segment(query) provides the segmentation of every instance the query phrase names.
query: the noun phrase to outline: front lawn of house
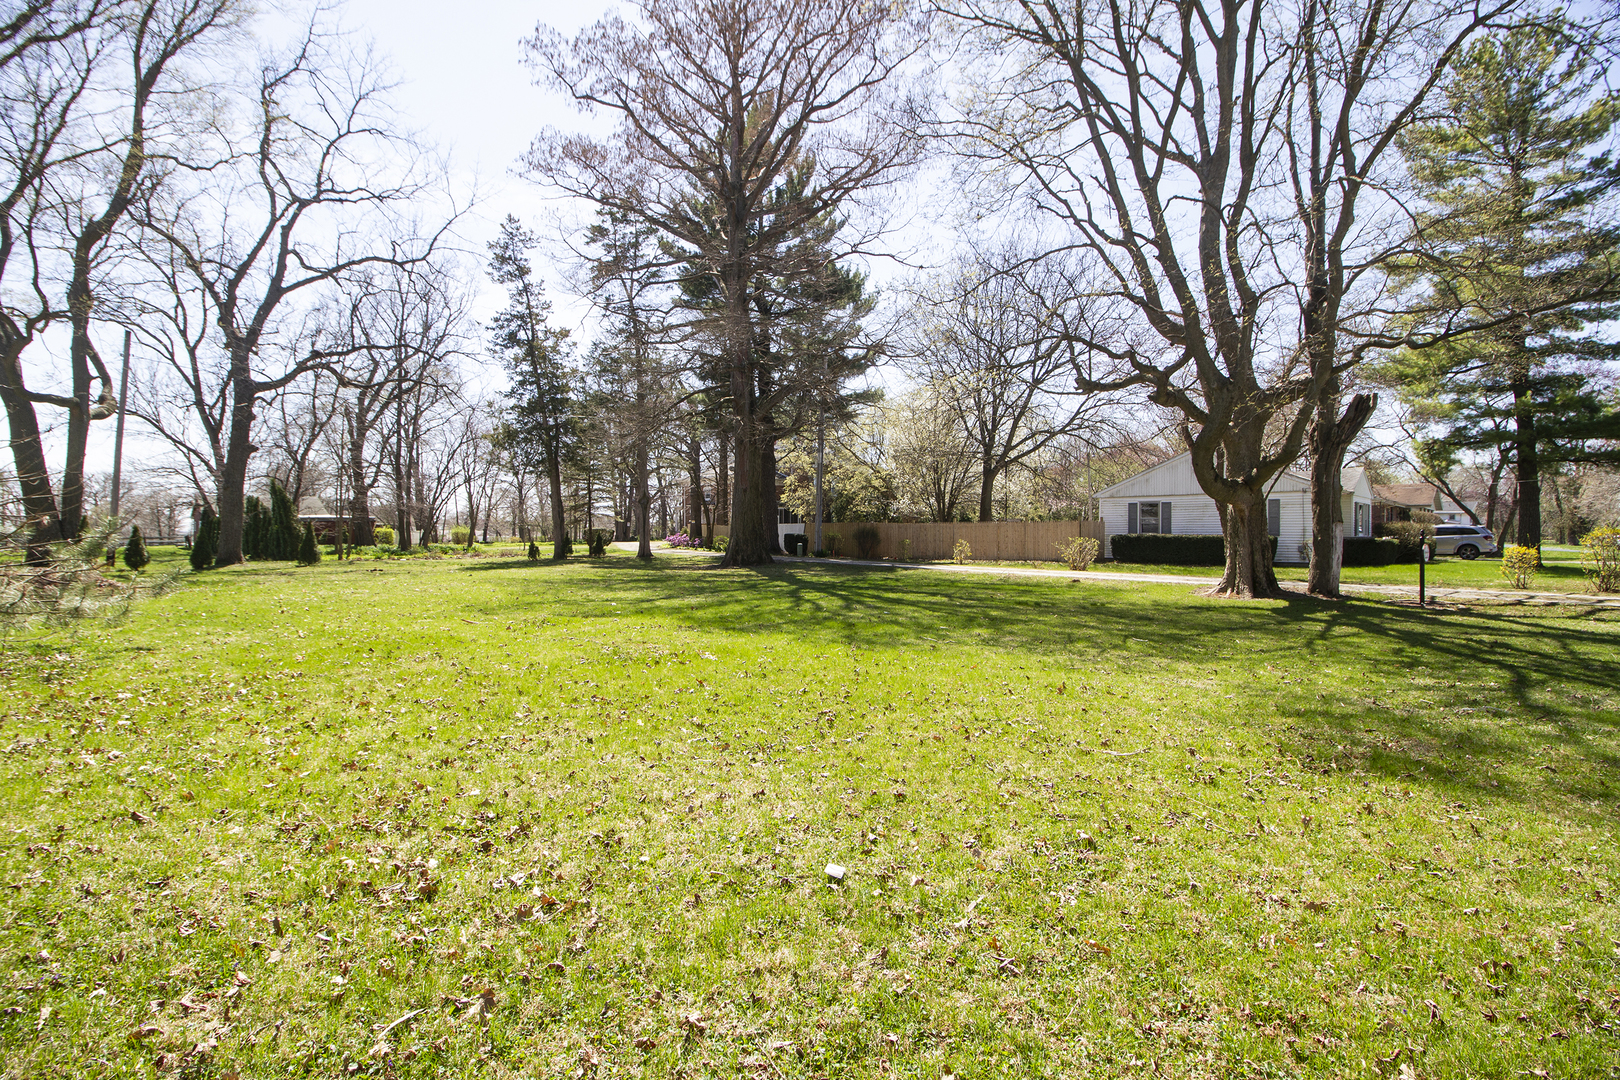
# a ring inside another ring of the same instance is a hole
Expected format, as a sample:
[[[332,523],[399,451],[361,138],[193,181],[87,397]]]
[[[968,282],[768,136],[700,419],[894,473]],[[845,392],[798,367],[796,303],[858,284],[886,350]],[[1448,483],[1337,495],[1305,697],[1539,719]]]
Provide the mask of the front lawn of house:
[[[1371,601],[1242,603],[1197,597],[1189,586],[1099,584],[789,564],[754,573],[671,555],[646,568],[618,554],[560,565],[494,558],[246,566],[194,576],[168,597],[140,601],[123,625],[10,635],[0,665],[0,1074],[7,1076],[1051,1076],[1614,1076],[1620,1055],[1619,918],[1620,612],[1485,606],[1430,613]]]

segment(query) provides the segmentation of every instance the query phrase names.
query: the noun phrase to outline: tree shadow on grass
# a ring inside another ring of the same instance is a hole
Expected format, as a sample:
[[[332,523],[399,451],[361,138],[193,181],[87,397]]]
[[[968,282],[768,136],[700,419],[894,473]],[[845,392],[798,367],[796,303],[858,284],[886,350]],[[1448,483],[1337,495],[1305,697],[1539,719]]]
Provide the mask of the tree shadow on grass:
[[[666,557],[647,564],[621,557],[565,564],[597,572],[561,576],[555,563],[478,561],[458,570],[529,569],[558,588],[497,601],[587,619],[656,614],[705,633],[790,633],[808,650],[838,646],[877,649],[980,646],[1019,652],[1044,665],[1097,680],[1115,673],[1134,679],[1186,679],[1212,668],[1231,681],[1232,708],[1277,715],[1282,748],[1311,768],[1356,768],[1409,782],[1416,776],[1491,798],[1528,798],[1492,765],[1550,745],[1584,763],[1561,781],[1580,797],[1616,801],[1601,772],[1616,768],[1614,695],[1620,683],[1620,613],[1481,607],[1438,613],[1369,600],[1326,602],[1306,597],[1254,603],[1197,596],[1192,586],[963,575],[911,570],[790,563],[745,570],[720,570],[710,562]]]

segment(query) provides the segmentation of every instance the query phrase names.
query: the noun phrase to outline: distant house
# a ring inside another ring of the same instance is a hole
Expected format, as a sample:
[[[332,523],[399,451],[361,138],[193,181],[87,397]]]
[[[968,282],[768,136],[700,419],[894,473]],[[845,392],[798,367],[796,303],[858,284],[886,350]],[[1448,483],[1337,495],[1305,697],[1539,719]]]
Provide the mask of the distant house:
[[[1217,504],[1199,488],[1188,453],[1184,453],[1101,490],[1097,497],[1106,535],[1145,533],[1219,535],[1222,531]],[[1311,527],[1309,476],[1286,470],[1273,481],[1266,500],[1269,535],[1278,537],[1277,563],[1308,563]],[[1342,472],[1345,536],[1372,536],[1373,493],[1364,469],[1357,467]],[[1111,557],[1110,545],[1105,541],[1103,556]]]
[[[1373,521],[1375,525],[1411,520],[1412,510],[1425,510],[1435,514],[1441,523],[1456,524],[1468,524],[1472,520],[1466,508],[1453,500],[1434,485],[1426,483],[1378,485],[1372,489],[1374,498]]]

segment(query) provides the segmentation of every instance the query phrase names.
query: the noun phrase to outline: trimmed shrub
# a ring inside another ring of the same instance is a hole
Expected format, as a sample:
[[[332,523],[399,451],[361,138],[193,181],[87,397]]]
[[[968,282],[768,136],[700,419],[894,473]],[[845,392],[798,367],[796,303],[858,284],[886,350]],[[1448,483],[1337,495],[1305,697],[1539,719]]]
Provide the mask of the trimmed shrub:
[[[1432,540],[1435,534],[1432,526],[1414,521],[1399,521],[1386,523],[1377,530],[1384,535],[1395,540],[1399,546],[1400,558],[1396,561],[1404,563],[1420,561],[1422,544],[1427,540]]]
[[[527,555],[529,561],[534,562],[540,561],[541,553],[537,543],[532,538],[528,546]]]
[[[1059,542],[1054,545],[1070,570],[1085,571],[1098,556],[1100,548],[1098,541],[1089,537],[1072,537]]]
[[[1416,551],[1405,548],[1400,541],[1392,537],[1346,537],[1343,542],[1342,565],[1348,567],[1373,567],[1416,562],[1418,555]]]
[[[123,559],[126,566],[132,571],[138,572],[151,562],[139,525],[132,526],[130,538],[123,551]]]
[[[1110,544],[1114,560],[1119,562],[1179,566],[1225,566],[1225,539],[1221,534],[1203,535],[1150,533],[1146,534],[1118,534],[1110,536]],[[1271,537],[1273,562],[1276,556],[1278,537]]]
[[[808,552],[810,541],[807,533],[790,533],[785,535],[783,542],[786,553],[790,555],[797,555],[800,543],[804,546],[806,552]]]
[[[297,562],[302,565],[313,565],[319,562],[321,558],[320,552],[315,537],[312,524],[306,522],[303,534],[297,554]]]
[[[880,531],[873,525],[861,525],[854,530],[853,538],[857,553],[860,558],[867,559],[875,558],[878,550],[881,538]]]
[[[605,555],[609,535],[604,530],[592,530],[588,543],[588,554],[593,557],[600,557]]]
[[[193,540],[189,561],[193,570],[202,571],[213,567],[217,550],[218,520],[210,507],[205,506]]]
[[[1598,592],[1620,592],[1620,529],[1609,527],[1594,529],[1581,538],[1583,549],[1583,564],[1593,589]]]
[[[953,562],[959,565],[970,563],[972,559],[972,553],[970,543],[964,538],[958,538],[953,546],[952,556]]]
[[[392,547],[395,543],[395,532],[391,527],[379,526],[373,530],[373,541],[375,546],[382,547]]]
[[[464,526],[454,526],[451,531],[451,541],[453,545],[463,547],[470,546],[472,531],[470,527]]]
[[[279,483],[272,478],[270,486],[271,503],[269,524],[262,546],[261,557],[269,560],[290,561],[296,559],[301,538],[295,509],[289,495]]]
[[[268,533],[270,520],[269,512],[257,496],[250,495],[245,498],[244,509],[243,540],[243,554],[246,559],[258,560],[264,557],[264,547]]]
[[[1539,549],[1529,546],[1509,545],[1503,548],[1500,571],[1513,587],[1519,589],[1528,589],[1539,568]]]

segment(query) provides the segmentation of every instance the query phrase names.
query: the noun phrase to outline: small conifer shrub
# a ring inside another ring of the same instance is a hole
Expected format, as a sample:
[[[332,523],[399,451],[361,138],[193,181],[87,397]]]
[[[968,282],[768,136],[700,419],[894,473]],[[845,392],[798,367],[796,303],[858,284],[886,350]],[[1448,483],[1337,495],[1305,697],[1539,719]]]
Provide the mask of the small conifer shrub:
[[[531,539],[528,548],[527,556],[530,562],[536,562],[540,560],[541,556],[540,550],[538,545],[535,541]]]
[[[151,561],[139,526],[135,524],[132,528],[129,540],[123,551],[123,559],[125,564],[131,571],[139,572]]]
[[[217,548],[218,520],[211,507],[205,506],[194,536],[189,561],[193,570],[202,571],[213,567]]]
[[[305,522],[303,536],[298,549],[297,558],[298,563],[302,565],[312,565],[318,563],[321,557],[311,523]]]

